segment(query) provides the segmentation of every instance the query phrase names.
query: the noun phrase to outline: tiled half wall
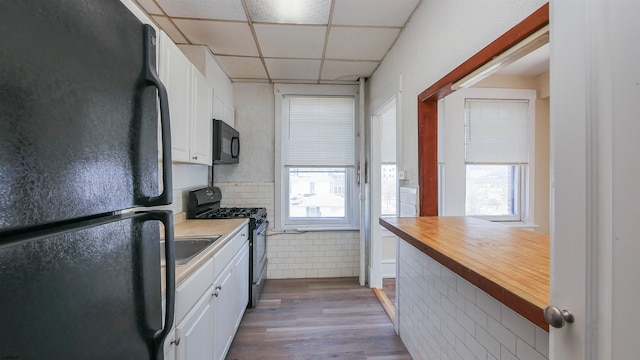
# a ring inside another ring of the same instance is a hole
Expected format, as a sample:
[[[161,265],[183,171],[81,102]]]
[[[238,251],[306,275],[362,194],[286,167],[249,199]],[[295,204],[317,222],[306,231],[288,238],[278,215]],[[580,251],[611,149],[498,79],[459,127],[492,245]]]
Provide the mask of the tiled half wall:
[[[548,358],[549,342],[549,334],[423,253],[405,241],[400,240],[399,259],[400,273],[397,285],[398,289],[399,333],[413,359],[457,359],[542,360]]]

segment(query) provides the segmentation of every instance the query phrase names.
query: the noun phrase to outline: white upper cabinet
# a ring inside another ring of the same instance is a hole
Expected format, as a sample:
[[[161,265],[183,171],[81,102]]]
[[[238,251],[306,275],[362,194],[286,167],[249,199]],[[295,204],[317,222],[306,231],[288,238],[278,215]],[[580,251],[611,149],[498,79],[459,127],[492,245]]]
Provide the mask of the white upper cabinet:
[[[190,145],[190,162],[210,165],[212,162],[212,106],[213,90],[208,84],[206,79],[193,65],[192,70],[192,92],[192,111]]]
[[[160,78],[167,89],[168,97],[171,128],[172,161],[184,162],[188,162],[190,158],[189,144],[190,140],[191,102],[191,96],[192,88],[191,84],[192,70],[192,65],[188,59],[163,31],[160,31],[159,41],[160,45],[159,66]]]
[[[166,33],[160,31],[160,54],[159,59],[160,77],[167,89],[169,100],[169,108],[171,124],[172,162],[184,162],[211,165],[212,161],[212,129],[213,107],[213,90],[205,76],[196,68],[178,46],[173,43]]]

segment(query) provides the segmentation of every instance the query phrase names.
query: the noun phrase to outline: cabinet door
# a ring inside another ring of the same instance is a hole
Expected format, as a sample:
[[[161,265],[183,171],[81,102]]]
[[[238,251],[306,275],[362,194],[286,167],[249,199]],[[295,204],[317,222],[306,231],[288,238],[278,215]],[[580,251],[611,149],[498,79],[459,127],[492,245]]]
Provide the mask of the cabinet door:
[[[233,331],[234,335],[238,327],[248,304],[249,296],[249,292],[248,290],[250,285],[249,280],[249,243],[245,242],[239,253],[235,258],[233,272],[232,270],[234,283],[233,286],[236,293],[234,302],[236,307]]]
[[[164,346],[163,345],[164,360],[175,360],[176,358],[176,333],[175,329],[169,333],[165,339]]]
[[[213,304],[215,301],[211,295],[213,291],[212,288],[199,302],[191,313],[176,327],[177,360],[191,360],[210,359],[213,352],[213,344],[212,340],[214,337],[214,313]]]
[[[224,121],[232,127],[236,126],[235,125],[235,111],[232,107],[225,104],[224,115]]]
[[[195,163],[211,165],[212,159],[212,89],[207,82],[205,77],[192,65],[192,121],[191,125],[190,162]]]
[[[175,161],[189,161],[189,151],[191,108],[191,73],[192,65],[188,59],[164,32],[160,31],[160,56],[159,61],[160,77],[167,89],[169,104],[169,109],[171,125],[172,160]]]
[[[215,282],[216,290],[218,294],[215,309],[215,325],[214,332],[215,340],[214,359],[219,360],[223,360],[231,344],[233,338],[234,318],[234,305],[235,293],[232,285],[232,264],[230,264],[222,273]]]
[[[225,104],[224,103],[219,97],[214,94],[213,114],[213,118],[218,120],[222,120],[224,121],[225,108]]]

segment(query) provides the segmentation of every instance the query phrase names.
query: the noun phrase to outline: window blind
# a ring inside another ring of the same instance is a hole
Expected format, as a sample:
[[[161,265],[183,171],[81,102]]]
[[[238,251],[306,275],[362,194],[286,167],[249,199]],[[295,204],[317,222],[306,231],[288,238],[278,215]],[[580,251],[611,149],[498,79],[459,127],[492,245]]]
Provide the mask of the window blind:
[[[501,100],[465,99],[465,162],[475,164],[527,164],[529,160],[529,100]]]
[[[283,162],[285,166],[298,166],[302,165],[321,166],[353,166],[355,162],[355,103],[353,97],[319,97],[286,95],[283,100]]]

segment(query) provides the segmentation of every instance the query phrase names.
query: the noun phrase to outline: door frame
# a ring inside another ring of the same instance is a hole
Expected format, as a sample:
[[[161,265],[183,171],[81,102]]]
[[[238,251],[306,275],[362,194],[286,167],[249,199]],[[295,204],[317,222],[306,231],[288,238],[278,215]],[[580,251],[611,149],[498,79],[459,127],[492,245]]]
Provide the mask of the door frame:
[[[381,245],[382,234],[389,231],[380,226],[378,220],[381,216],[381,198],[380,194],[381,190],[380,169],[381,164],[380,139],[382,128],[382,115],[393,106],[396,112],[396,132],[395,136],[396,144],[396,209],[399,209],[399,180],[397,173],[400,168],[399,161],[399,147],[398,134],[401,127],[401,94],[397,93],[387,100],[373,112],[370,118],[371,129],[369,141],[371,154],[370,187],[370,195],[371,201],[370,206],[371,220],[371,231],[369,261],[369,287],[381,289],[383,287],[382,256],[382,243]]]

